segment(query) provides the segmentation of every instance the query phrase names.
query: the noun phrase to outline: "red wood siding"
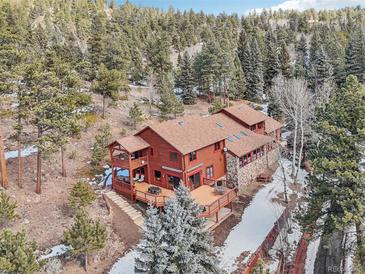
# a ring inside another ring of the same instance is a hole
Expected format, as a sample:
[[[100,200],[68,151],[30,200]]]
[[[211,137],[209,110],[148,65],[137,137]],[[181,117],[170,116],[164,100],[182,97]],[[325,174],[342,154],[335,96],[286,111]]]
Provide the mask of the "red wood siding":
[[[182,154],[152,130],[148,128],[138,134],[143,139],[150,144],[150,149],[148,150],[149,156],[149,168],[148,173],[149,183],[155,184],[164,187],[168,187],[167,175],[172,175],[177,177],[182,178],[182,173],[179,173],[161,168],[164,166],[179,170],[182,170]],[[176,152],[178,156],[176,162],[170,161],[170,152]],[[161,181],[155,180],[154,171],[157,170],[161,172]],[[151,148],[153,151],[153,155],[151,155]]]
[[[215,150],[214,144],[198,150],[197,152],[197,156],[196,160],[190,161],[189,158],[189,154],[184,156],[185,176],[185,181],[188,182],[188,177],[200,171],[201,183],[203,183],[203,178],[206,178],[206,170],[208,166],[213,166],[213,175],[212,179],[218,179],[226,174],[225,162],[225,158],[223,150],[225,143],[224,141],[220,141],[220,146],[219,150]],[[193,167],[200,165],[197,169],[191,170]]]

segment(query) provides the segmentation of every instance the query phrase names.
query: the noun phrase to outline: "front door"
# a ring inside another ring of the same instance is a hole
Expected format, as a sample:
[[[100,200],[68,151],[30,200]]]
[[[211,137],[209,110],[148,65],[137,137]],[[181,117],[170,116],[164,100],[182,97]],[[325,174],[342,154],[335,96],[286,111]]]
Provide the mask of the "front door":
[[[190,176],[189,177],[189,181],[192,187],[192,189],[196,189],[197,188],[201,185],[201,181],[200,172],[198,172]]]

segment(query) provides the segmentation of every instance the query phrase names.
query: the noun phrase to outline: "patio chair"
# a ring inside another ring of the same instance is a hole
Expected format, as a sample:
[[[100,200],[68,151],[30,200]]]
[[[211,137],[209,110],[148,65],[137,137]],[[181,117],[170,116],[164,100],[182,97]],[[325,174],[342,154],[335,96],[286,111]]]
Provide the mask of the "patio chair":
[[[218,194],[222,195],[223,193],[224,195],[225,189],[224,185],[222,181],[217,181],[215,185],[215,190]]]
[[[133,179],[134,181],[138,181],[140,177],[140,174],[138,173],[136,173],[135,177]]]
[[[144,180],[145,176],[143,175],[141,175],[140,180],[139,178],[138,182],[144,182]]]

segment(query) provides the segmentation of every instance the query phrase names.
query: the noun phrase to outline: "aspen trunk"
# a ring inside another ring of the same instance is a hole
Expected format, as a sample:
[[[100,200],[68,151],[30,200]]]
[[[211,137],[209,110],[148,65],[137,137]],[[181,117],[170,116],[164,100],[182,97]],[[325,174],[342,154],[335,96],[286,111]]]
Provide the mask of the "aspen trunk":
[[[84,265],[85,272],[88,272],[88,267],[87,269],[88,265],[88,256],[89,255],[85,254],[85,258]]]
[[[357,245],[357,252],[359,260],[361,274],[365,269],[365,244],[363,235],[363,231],[361,229],[361,222],[356,222],[355,227],[356,225],[356,233],[357,241],[356,239]]]
[[[102,118],[105,119],[105,96],[103,96],[102,105]]]
[[[298,123],[297,118],[296,116],[294,123],[294,135],[293,144],[292,167],[291,176],[294,177],[296,165],[296,157],[297,151],[296,153],[297,147],[297,139]]]
[[[62,177],[67,177],[66,167],[64,159],[65,150],[64,147],[61,147],[61,166],[62,172],[61,170]]]
[[[17,157],[18,165],[18,172],[17,177],[18,185],[21,189],[23,187],[22,180],[22,168],[23,170],[22,163],[22,159],[21,150],[22,148],[20,138],[18,138],[17,143],[17,147],[18,153]]]
[[[37,155],[37,173],[36,188],[36,192],[37,194],[41,194],[41,187],[42,169],[42,157],[41,152],[38,148]],[[40,128],[38,128],[38,137],[39,139],[42,135],[42,132]]]
[[[0,156],[1,174],[1,186],[5,188],[9,187],[8,186],[8,181],[7,172],[5,155],[4,150],[4,145],[2,135],[0,131]]]

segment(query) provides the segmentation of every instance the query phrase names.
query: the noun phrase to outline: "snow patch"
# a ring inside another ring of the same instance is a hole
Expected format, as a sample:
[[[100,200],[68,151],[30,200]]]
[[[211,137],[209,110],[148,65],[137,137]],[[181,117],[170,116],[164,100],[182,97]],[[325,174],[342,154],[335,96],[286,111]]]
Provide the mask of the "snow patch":
[[[21,150],[21,156],[23,157],[27,157],[33,154],[37,153],[37,147],[33,146],[27,146]],[[11,159],[13,158],[17,158],[18,156],[18,151],[16,150],[12,150],[14,151],[6,151],[5,154],[5,160]]]
[[[122,257],[114,264],[109,272],[109,274],[135,274],[135,269],[134,265],[135,263],[135,259],[137,255],[137,253],[135,250],[131,250]]]
[[[49,254],[43,255],[38,259],[43,260],[48,259],[53,257],[57,257],[64,254],[70,250],[70,247],[63,244],[59,244],[51,248],[51,252]]]
[[[305,264],[304,268],[305,272],[305,274],[313,274],[314,272],[315,261],[318,251],[321,237],[318,237],[317,238],[309,242],[307,249]]]

